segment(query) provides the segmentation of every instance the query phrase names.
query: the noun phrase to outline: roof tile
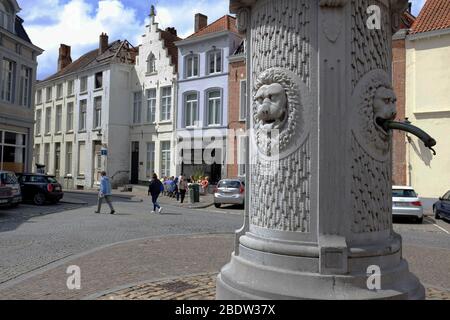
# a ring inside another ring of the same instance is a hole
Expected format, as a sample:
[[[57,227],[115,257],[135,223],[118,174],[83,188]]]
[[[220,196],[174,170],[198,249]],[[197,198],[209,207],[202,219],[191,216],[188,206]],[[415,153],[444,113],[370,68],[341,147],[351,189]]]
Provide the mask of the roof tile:
[[[227,30],[235,33],[239,33],[236,26],[236,18],[233,17],[228,15],[226,15],[205,27],[201,29],[197,32],[189,36],[188,39],[205,35],[207,34],[219,32]]]
[[[413,34],[450,28],[450,0],[427,0],[419,15],[413,25],[410,33]]]

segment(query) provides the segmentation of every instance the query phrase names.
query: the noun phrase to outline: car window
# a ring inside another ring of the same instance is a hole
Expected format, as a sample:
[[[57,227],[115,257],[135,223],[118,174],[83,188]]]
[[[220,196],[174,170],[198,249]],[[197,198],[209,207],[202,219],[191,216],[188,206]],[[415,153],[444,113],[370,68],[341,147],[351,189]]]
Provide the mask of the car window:
[[[417,195],[414,190],[406,189],[393,189],[392,192],[392,196],[394,197],[398,197],[413,198],[417,197]]]
[[[221,181],[218,186],[220,188],[240,188],[241,184],[240,185],[240,181]]]
[[[47,178],[47,182],[50,183],[58,183],[56,179],[54,178],[56,177],[45,177]]]
[[[47,183],[46,178],[43,176],[29,176],[28,179],[29,182],[36,183]]]
[[[450,200],[450,191],[448,191],[443,197],[444,200]]]
[[[18,184],[17,179],[15,175],[10,173],[0,173],[0,183],[3,184]]]

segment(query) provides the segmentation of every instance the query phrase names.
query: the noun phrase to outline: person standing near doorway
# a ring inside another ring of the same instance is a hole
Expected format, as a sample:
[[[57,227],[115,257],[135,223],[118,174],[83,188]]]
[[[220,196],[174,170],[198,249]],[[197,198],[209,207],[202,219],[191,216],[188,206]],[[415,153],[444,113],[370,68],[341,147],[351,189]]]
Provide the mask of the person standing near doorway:
[[[149,187],[148,194],[152,196],[153,209],[152,213],[155,213],[157,208],[158,209],[158,213],[162,214],[162,209],[160,205],[158,203],[158,198],[160,194],[164,191],[164,187],[163,183],[159,180],[157,175],[158,174],[154,173],[151,181]]]
[[[188,188],[188,184],[184,176],[181,176],[179,181],[178,184],[178,189],[180,194],[181,200],[180,198],[182,204],[183,203],[185,198],[186,193]]]
[[[100,188],[98,198],[98,206],[97,211],[94,212],[96,213],[100,213],[103,200],[104,198],[110,209],[110,214],[114,214],[115,212],[111,199],[112,194],[112,190],[110,180],[107,176],[105,171],[102,171],[101,174],[100,184]]]

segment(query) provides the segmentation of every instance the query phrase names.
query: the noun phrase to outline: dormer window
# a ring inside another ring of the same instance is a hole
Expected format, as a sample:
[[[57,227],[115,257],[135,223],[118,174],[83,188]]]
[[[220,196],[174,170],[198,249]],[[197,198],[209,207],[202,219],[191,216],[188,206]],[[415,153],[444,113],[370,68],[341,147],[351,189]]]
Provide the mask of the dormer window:
[[[153,53],[150,53],[150,54],[147,59],[147,73],[149,74],[156,73],[156,59]]]
[[[13,22],[14,16],[15,15],[10,12],[12,11],[7,9],[3,3],[0,2],[0,27],[5,29],[11,32],[14,32],[13,26],[14,26]]]
[[[186,78],[191,78],[200,76],[199,75],[199,56],[195,54],[190,54],[192,55],[187,56],[185,62],[186,68],[185,66],[186,72]]]

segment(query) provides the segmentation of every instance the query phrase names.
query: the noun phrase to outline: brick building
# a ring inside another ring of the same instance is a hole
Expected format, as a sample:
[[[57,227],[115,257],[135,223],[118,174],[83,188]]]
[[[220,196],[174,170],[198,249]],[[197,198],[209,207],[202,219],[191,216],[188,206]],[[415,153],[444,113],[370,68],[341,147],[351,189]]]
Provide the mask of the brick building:
[[[247,69],[245,53],[245,42],[244,40],[238,48],[229,59],[229,97],[228,114],[229,132],[227,142],[227,156],[228,154],[227,174],[228,178],[245,177],[245,137],[244,133],[246,128],[247,104]]]

